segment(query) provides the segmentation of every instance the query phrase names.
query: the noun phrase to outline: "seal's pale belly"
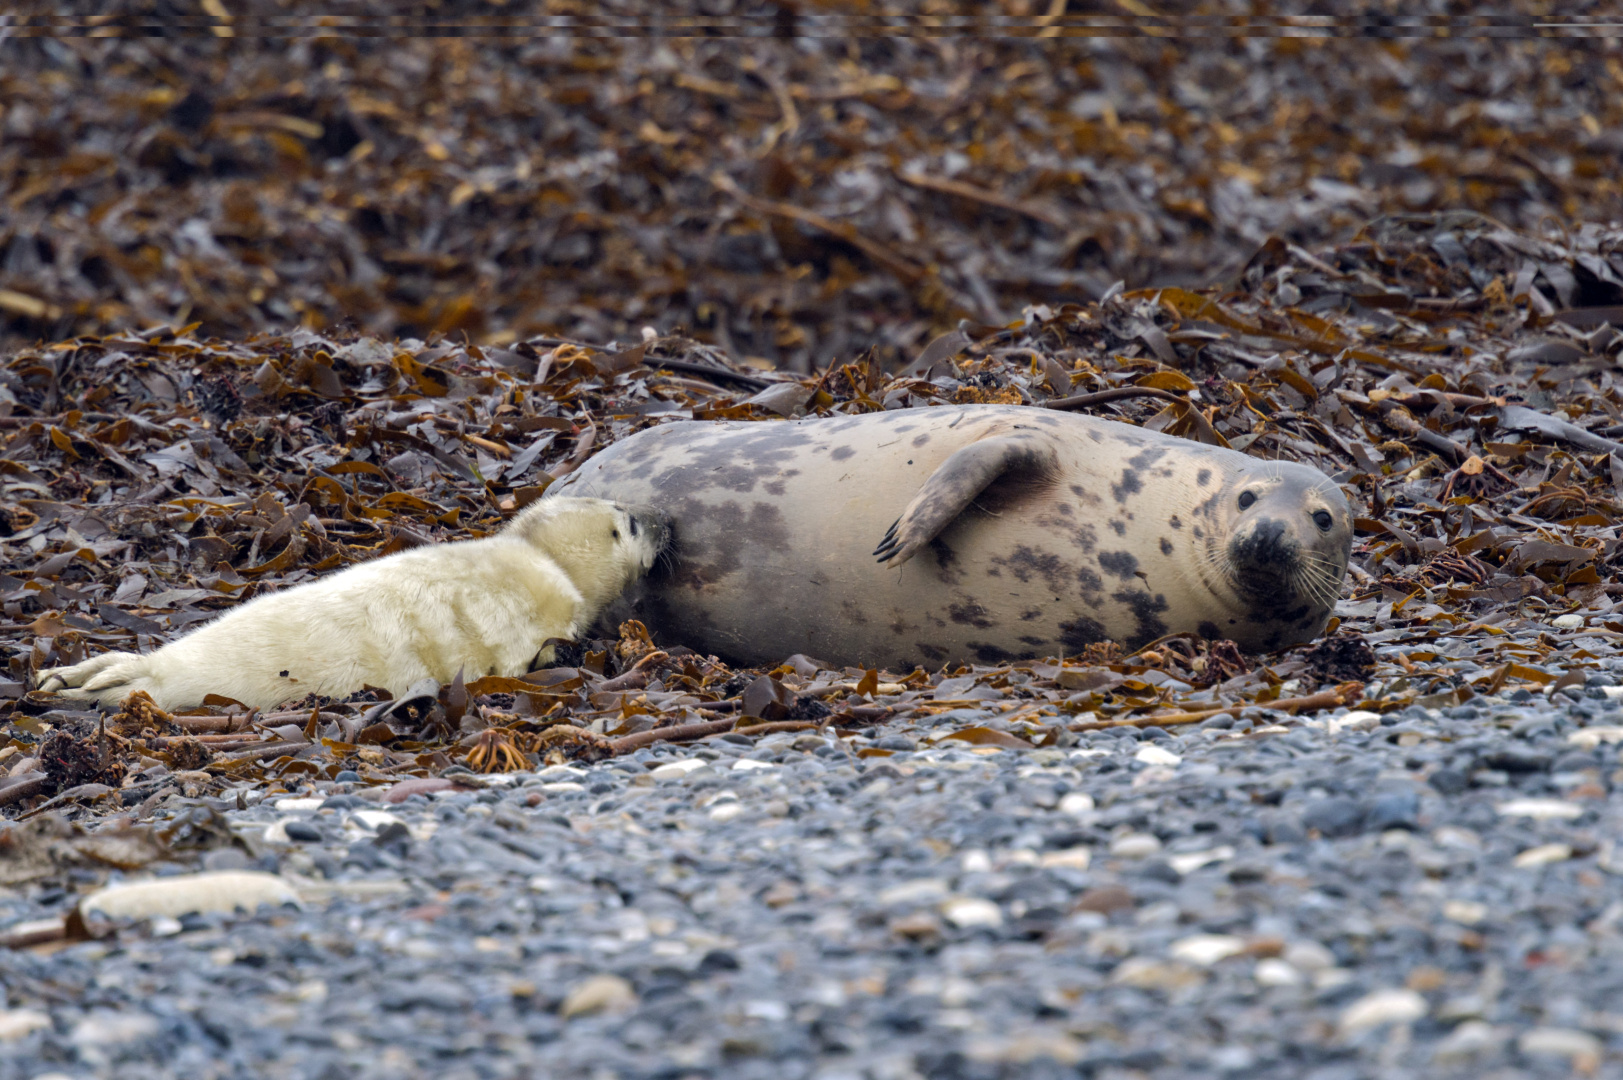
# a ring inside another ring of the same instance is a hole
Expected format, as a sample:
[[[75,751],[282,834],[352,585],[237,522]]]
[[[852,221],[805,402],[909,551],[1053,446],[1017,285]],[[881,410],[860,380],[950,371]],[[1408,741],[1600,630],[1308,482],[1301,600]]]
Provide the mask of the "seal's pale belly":
[[[932,408],[800,421],[672,423],[630,437],[589,460],[557,490],[651,505],[671,515],[674,533],[669,563],[635,586],[627,601],[663,644],[681,644],[740,663],[767,664],[799,651],[833,663],[891,668],[1064,655],[1106,638],[1136,646],[1172,631],[1196,631],[1256,650],[1307,640],[1322,630],[1329,608],[1269,608],[1237,595],[1199,552],[1223,529],[1223,494],[1239,478],[1281,466],[1115,422],[1030,408],[981,406]],[[1009,435],[1038,449],[1042,465],[1001,475],[902,566],[878,564],[870,552],[930,480],[952,495],[950,457],[968,445]]]

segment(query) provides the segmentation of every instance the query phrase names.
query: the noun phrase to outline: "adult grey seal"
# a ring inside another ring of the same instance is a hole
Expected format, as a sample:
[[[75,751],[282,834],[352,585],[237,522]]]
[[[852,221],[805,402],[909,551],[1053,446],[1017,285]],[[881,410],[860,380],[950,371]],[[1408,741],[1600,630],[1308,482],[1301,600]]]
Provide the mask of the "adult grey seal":
[[[1258,652],[1307,641],[1323,631],[1340,591],[1350,553],[1352,522],[1346,498],[1326,475],[1300,464],[1273,462],[1104,419],[1018,406],[965,406],[899,410],[846,417],[762,422],[673,422],[643,431],[593,456],[555,490],[655,506],[671,518],[674,538],[663,565],[629,588],[626,597],[657,638],[747,664],[775,663],[798,651],[834,663],[904,669],[953,661],[996,662],[1073,653],[1108,638],[1134,648],[1170,632],[1193,631]]]

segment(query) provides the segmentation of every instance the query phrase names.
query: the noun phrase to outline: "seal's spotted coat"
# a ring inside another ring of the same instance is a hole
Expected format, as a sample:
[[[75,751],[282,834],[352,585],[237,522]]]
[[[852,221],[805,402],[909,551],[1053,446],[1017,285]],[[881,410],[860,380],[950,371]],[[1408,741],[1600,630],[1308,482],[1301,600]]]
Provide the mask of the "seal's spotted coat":
[[[1107,638],[1136,646],[1173,631],[1195,631],[1258,651],[1309,640],[1324,628],[1342,581],[1352,539],[1346,499],[1326,476],[1306,466],[1267,461],[1102,419],[1014,406],[965,406],[892,411],[858,416],[775,422],[678,422],[646,430],[594,456],[557,490],[657,506],[671,516],[675,535],[669,561],[627,595],[656,635],[742,663],[774,663],[798,651],[835,663],[905,668],[954,661],[999,662],[1070,653]]]

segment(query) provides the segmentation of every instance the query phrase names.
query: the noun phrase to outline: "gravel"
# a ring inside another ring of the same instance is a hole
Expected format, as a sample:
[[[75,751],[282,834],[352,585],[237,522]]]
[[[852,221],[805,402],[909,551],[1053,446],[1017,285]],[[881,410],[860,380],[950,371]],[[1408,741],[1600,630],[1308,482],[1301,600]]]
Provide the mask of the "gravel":
[[[1363,1078],[1623,1075],[1623,864],[1617,707],[1598,689],[1592,698],[1475,703],[1384,717],[1340,711],[1303,723],[1088,734],[1069,747],[1023,751],[932,745],[930,729],[899,725],[844,743],[813,733],[649,749],[622,760],[506,776],[504,786],[413,795],[394,805],[357,783],[333,783],[224,813],[256,851],[214,850],[194,869],[272,869],[304,896],[303,909],[150,918],[100,940],[0,952],[0,1080],[107,1077],[466,1078],[549,1076],[608,1078],[1219,1077]],[[73,896],[57,882],[0,893],[0,927],[61,913]]]

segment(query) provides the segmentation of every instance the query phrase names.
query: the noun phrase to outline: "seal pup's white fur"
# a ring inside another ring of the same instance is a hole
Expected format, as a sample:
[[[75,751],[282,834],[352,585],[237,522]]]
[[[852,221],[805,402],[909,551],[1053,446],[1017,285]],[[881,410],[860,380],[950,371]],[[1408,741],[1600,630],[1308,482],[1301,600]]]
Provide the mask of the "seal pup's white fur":
[[[136,690],[147,691],[161,709],[195,706],[213,693],[262,709],[312,693],[342,698],[368,684],[400,694],[426,676],[448,683],[461,668],[467,675],[523,675],[534,661],[552,662],[550,638],[575,639],[630,582],[654,565],[669,531],[659,512],[592,498],[557,497],[538,501],[492,537],[405,550],[290,589],[256,598],[149,654],[105,653],[78,664],[41,671],[39,688],[112,706]]]

